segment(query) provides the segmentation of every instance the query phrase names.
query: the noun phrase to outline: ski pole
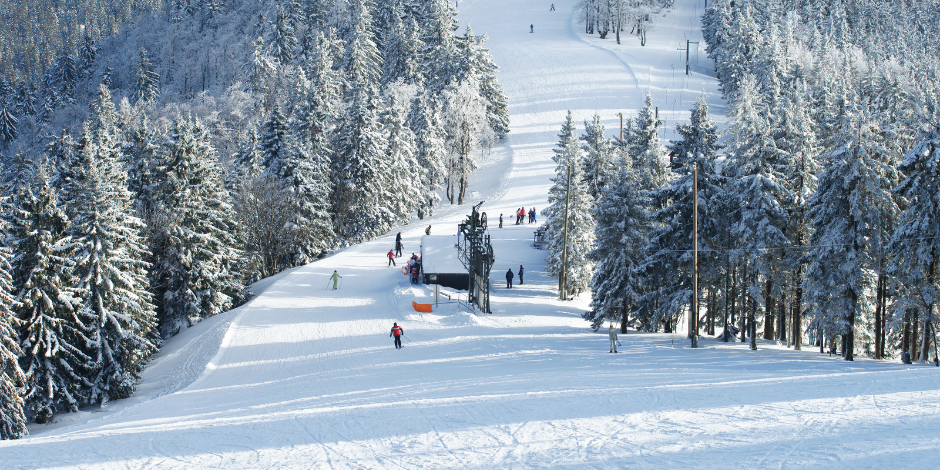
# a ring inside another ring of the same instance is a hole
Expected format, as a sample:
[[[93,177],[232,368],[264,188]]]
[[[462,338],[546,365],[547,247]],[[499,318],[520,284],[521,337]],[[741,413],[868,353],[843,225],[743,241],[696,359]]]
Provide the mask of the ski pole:
[[[403,334],[402,333],[402,337],[403,337],[408,340],[409,343],[411,341],[410,338],[409,338]]]

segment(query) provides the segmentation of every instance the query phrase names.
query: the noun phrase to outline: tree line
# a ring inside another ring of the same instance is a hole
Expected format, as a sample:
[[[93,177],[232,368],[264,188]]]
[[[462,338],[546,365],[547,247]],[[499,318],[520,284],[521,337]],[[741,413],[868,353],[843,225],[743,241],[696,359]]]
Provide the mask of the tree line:
[[[131,396],[147,361],[164,340],[195,323],[245,302],[249,283],[389,231],[397,223],[431,215],[443,195],[449,203],[463,203],[468,177],[478,158],[509,131],[506,104],[484,36],[476,36],[468,26],[462,35],[448,0],[388,1],[307,1],[269,2],[247,34],[244,55],[218,69],[237,70],[234,81],[224,88],[208,76],[206,91],[187,94],[188,80],[167,82],[161,72],[178,73],[169,63],[190,64],[185,52],[195,46],[210,49],[236,36],[212,34],[258,6],[253,2],[173,2],[161,24],[193,40],[187,43],[150,38],[152,49],[171,53],[161,58],[136,45],[161,28],[127,33],[124,47],[108,40],[88,48],[87,57],[64,55],[46,70],[40,84],[20,101],[18,91],[0,90],[0,138],[3,142],[0,274],[0,438],[18,438],[26,432],[26,421],[47,422],[56,414]],[[123,54],[133,56],[133,67],[124,75],[111,66]]]
[[[758,334],[799,349],[804,341],[852,360],[858,350],[876,359],[895,357],[927,363],[936,337],[940,219],[940,121],[937,110],[938,52],[929,42],[932,33],[940,30],[935,2],[839,2],[832,4],[778,0],[717,0],[710,3],[703,17],[704,34],[729,108],[729,127],[719,133],[702,97],[692,109],[690,123],[677,126],[678,140],[665,146],[657,136],[658,123],[650,99],[617,139],[603,139],[599,118],[587,123],[579,146],[570,120],[563,126],[558,150],[559,170],[550,197],[549,233],[560,238],[564,205],[588,208],[592,217],[568,226],[567,295],[591,288],[593,294],[592,311],[584,316],[596,327],[610,321],[648,331],[674,331],[679,317],[700,311],[701,333],[749,343],[756,350]],[[693,177],[697,173],[700,304],[692,307]],[[550,242],[549,272],[560,276],[559,242]],[[575,178],[567,190],[567,169]]]

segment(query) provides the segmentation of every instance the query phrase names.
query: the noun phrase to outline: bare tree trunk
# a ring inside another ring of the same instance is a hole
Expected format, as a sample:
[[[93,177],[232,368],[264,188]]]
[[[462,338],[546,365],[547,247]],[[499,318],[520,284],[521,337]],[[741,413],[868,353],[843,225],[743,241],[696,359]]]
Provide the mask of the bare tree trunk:
[[[916,359],[919,353],[918,342],[918,331],[920,315],[919,313],[919,309],[914,309],[913,316],[911,323],[911,333],[909,341],[910,352],[910,356],[912,361]]]
[[[883,270],[880,270],[876,285],[876,303],[874,315],[874,337],[875,342],[874,347],[874,359],[882,359],[882,347],[883,319],[884,313],[882,309],[882,298],[883,294],[882,287],[884,276]]]
[[[778,302],[777,323],[776,340],[782,342],[787,341],[786,326],[786,307],[785,296],[781,296],[780,300]]]
[[[774,300],[771,294],[772,286],[772,281],[769,279],[765,281],[765,305],[763,338],[766,340],[770,340],[774,339]]]
[[[902,352],[902,361],[909,364],[910,354],[910,340],[909,342],[910,334],[910,311],[906,309],[903,315],[902,345],[901,344]]]

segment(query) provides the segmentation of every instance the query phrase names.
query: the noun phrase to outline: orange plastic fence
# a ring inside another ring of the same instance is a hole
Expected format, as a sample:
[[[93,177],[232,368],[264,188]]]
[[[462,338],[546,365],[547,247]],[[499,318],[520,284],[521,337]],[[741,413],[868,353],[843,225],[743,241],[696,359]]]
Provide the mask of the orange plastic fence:
[[[430,313],[432,312],[432,305],[430,304],[420,304],[413,301],[412,303],[415,310],[419,312]]]

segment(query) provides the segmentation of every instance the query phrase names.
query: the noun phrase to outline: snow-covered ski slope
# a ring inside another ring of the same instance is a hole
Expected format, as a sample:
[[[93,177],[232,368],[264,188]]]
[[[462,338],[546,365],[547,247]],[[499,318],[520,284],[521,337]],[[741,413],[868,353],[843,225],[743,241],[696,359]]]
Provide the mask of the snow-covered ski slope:
[[[797,352],[766,343],[756,353],[740,343],[728,345],[704,338],[701,349],[691,351],[682,335],[621,334],[621,354],[608,354],[606,332],[594,333],[580,317],[589,300],[556,301],[555,280],[544,275],[544,253],[531,248],[533,225],[512,226],[512,212],[522,206],[543,209],[554,166],[550,158],[565,112],[571,108],[579,125],[599,111],[613,136],[620,112],[633,117],[649,89],[665,123],[664,138],[701,92],[708,93],[713,116],[720,120],[723,108],[702,52],[692,54],[694,75],[687,79],[683,72],[685,39],[697,40],[701,0],[677,0],[674,11],[657,18],[645,49],[630,35],[618,47],[612,39],[585,38],[572,16],[575,0],[559,0],[551,13],[549,0],[459,0],[461,22],[488,36],[512,110],[512,135],[474,176],[469,203],[485,200],[497,257],[493,278],[493,315],[477,316],[452,303],[443,303],[430,314],[417,314],[410,302],[431,301],[429,289],[411,286],[398,268],[385,267],[395,233],[258,283],[258,296],[246,306],[199,324],[168,342],[146,373],[138,395],[98,411],[61,415],[57,424],[31,427],[31,437],[0,443],[0,468],[380,468],[935,468],[940,454],[940,372],[938,368],[861,360],[849,363],[809,350]],[[406,254],[415,251],[427,222],[434,234],[453,233],[470,206],[444,207],[429,221],[402,227]],[[503,273],[525,265],[525,283],[507,291]],[[405,328],[404,348],[396,351],[388,334],[394,320]],[[343,276],[341,290],[328,289],[328,278],[335,268]],[[501,212],[507,227],[495,228]]]

